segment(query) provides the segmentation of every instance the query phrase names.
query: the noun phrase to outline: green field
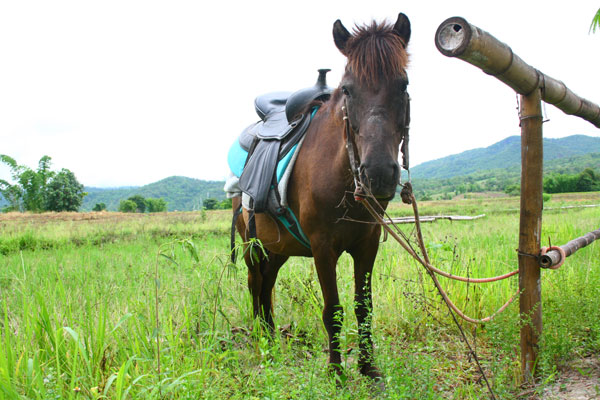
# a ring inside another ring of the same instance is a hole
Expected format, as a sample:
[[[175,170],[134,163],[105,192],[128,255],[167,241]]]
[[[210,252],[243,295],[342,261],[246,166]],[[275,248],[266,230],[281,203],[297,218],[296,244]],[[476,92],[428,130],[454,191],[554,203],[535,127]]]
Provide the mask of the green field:
[[[340,386],[327,372],[326,334],[321,321],[322,299],[312,259],[292,258],[280,272],[275,295],[276,338],[270,339],[252,319],[251,301],[246,286],[246,268],[240,260],[235,268],[228,264],[230,212],[212,211],[144,215],[112,213],[0,214],[0,398],[61,399],[135,398],[198,399],[347,399],[370,398],[411,399],[477,399],[489,396],[449,314],[422,269],[391,238],[381,246],[373,278],[375,359],[386,378],[386,392],[378,392],[356,369],[357,336],[352,304],[353,284],[350,256],[344,255],[338,265],[338,286],[346,315],[341,335],[345,373]],[[425,202],[420,205],[421,215],[450,214],[472,215],[485,213],[487,217],[473,221],[441,221],[423,225],[425,241],[433,264],[455,274],[483,277],[509,272],[517,267],[518,197]],[[600,352],[600,243],[595,243],[571,256],[560,270],[542,272],[544,330],[538,370],[541,389],[557,377],[559,367],[569,360]],[[514,304],[490,323],[477,327],[463,323],[498,398],[513,398],[522,391],[520,385],[518,304]],[[543,243],[562,244],[599,227],[600,208],[553,209],[563,206],[598,203],[599,193],[555,195],[545,205],[543,220]],[[505,281],[474,286],[439,278],[453,300],[470,316],[483,317],[496,311],[519,287],[516,276]],[[390,210],[393,216],[411,215],[411,208],[394,202]],[[414,226],[404,224],[401,228],[410,235]]]

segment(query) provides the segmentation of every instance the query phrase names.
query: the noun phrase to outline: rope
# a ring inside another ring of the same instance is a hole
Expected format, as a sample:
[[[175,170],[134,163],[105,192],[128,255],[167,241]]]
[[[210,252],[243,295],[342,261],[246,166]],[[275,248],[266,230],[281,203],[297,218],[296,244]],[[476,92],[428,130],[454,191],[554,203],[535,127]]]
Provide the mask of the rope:
[[[400,243],[400,245],[404,248],[418,261],[423,265],[430,276],[449,309],[449,312],[458,328],[466,345],[484,380],[488,389],[491,398],[495,400],[496,398],[490,384],[478,358],[477,354],[469,342],[463,329],[452,311],[456,312],[460,316],[470,322],[485,322],[486,319],[480,320],[476,320],[468,317],[457,308],[450,300],[442,288],[434,273],[428,266],[430,266],[429,259],[423,241],[420,226],[418,210],[415,197],[411,190],[410,194],[413,207],[418,235],[418,241],[423,253],[424,260],[420,258],[408,243],[408,241],[404,242],[397,233],[390,228],[373,208],[366,197],[359,200],[380,225]],[[516,297],[516,294],[510,300],[488,319],[492,318],[498,313],[504,310]],[[368,195],[379,207],[382,211],[382,214],[386,214],[368,188],[366,190]],[[402,236],[405,236],[399,229],[396,224],[392,223]]]
[[[557,269],[561,267],[564,262],[566,258],[566,254],[564,249],[561,248],[563,247],[557,246],[550,246],[548,247],[542,247],[540,252],[540,256],[544,256],[548,251],[555,250],[559,252],[560,256],[560,261],[556,264],[552,266],[549,266],[548,269]]]
[[[415,213],[415,217],[419,246],[423,254],[423,260],[414,250],[411,246],[386,224],[382,217],[377,213],[367,199],[362,199],[361,202],[373,217],[414,259],[424,266],[434,283],[440,294],[448,306],[462,318],[471,323],[479,324],[488,322],[492,319],[499,313],[503,311],[516,299],[519,292],[515,293],[509,300],[490,316],[480,319],[476,319],[468,316],[459,309],[450,299],[436,277],[435,272],[440,270],[431,266],[423,241],[420,225],[418,221],[418,212],[414,196],[413,194],[411,199]],[[481,278],[484,280],[495,280],[504,279],[519,273],[514,271],[501,277],[489,278]],[[452,276],[455,278],[463,278],[458,280],[465,280],[468,282],[471,278],[458,277]],[[400,229],[394,224],[390,224],[397,229]],[[445,276],[450,274],[444,273]]]
[[[431,265],[426,266],[436,273],[450,279],[461,281],[469,283],[484,283],[493,282],[505,279],[518,274],[519,270],[515,270],[506,274],[494,277],[484,278],[472,278],[453,275],[449,273],[439,269]]]

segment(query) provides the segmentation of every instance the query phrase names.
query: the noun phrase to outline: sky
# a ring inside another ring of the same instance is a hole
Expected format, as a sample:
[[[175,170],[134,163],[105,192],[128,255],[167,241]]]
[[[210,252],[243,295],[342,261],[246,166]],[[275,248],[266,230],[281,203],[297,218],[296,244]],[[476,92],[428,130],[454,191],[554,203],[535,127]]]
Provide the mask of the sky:
[[[510,46],[524,61],[565,84],[575,93],[598,104],[600,100],[600,32],[589,34],[591,20],[600,6],[598,0],[581,0],[570,3],[542,1],[364,1],[188,1],[116,0],[0,1],[0,152],[33,169],[44,154],[52,157],[53,169],[69,168],[83,185],[99,187],[138,186],[176,175],[207,180],[224,180],[228,172],[226,157],[229,147],[245,127],[258,119],[252,103],[257,95],[273,91],[292,91],[314,85],[318,68],[329,68],[328,85],[337,87],[346,62],[333,43],[331,30],[337,18],[348,28],[374,20],[394,22],[401,11],[411,20],[412,36],[408,48],[411,55],[409,70],[411,105],[411,165],[415,165],[474,148],[486,147],[512,135],[519,135],[517,97],[512,89],[463,61],[443,56],[434,46],[435,29],[448,17],[461,16]],[[600,130],[547,104],[544,137],[557,138],[577,134],[600,136]],[[0,179],[10,178],[6,166],[0,166]]]

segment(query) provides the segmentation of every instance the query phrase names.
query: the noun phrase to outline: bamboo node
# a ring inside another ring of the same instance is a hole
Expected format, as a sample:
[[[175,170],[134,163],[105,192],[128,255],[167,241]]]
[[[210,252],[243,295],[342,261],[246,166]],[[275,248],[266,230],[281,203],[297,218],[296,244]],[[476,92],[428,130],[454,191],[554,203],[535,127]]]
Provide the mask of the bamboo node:
[[[544,256],[549,251],[555,250],[559,253],[560,257],[560,258],[559,262],[552,266],[546,267],[549,269],[558,269],[564,262],[566,258],[566,254],[563,248],[559,246],[551,246],[547,247],[542,247],[540,251],[540,256]]]

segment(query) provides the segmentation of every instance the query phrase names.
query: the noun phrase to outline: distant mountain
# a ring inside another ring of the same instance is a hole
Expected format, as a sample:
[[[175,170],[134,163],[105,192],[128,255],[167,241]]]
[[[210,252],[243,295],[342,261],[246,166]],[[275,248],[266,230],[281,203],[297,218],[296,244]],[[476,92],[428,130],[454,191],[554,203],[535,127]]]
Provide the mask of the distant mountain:
[[[114,188],[106,189],[102,188],[86,187],[84,190],[89,194],[85,196],[81,211],[89,211],[93,208],[95,204],[103,202],[107,205],[108,210],[117,210],[120,201],[138,194],[146,198],[163,198],[167,203],[167,210],[172,211],[178,210],[181,211],[196,210],[201,209],[203,200],[207,198],[213,198],[221,200],[225,198],[225,194],[223,190],[224,182],[216,181],[208,181],[178,176],[172,176],[148,185],[137,187]]]
[[[504,191],[508,186],[517,184],[520,179],[520,136],[512,136],[485,148],[475,149],[420,164],[410,170],[416,194],[431,196],[484,191]],[[103,188],[85,187],[88,194],[84,199],[81,211],[90,211],[96,203],[104,202],[110,210],[117,210],[120,201],[137,194],[147,198],[164,198],[169,211],[183,211],[200,209],[205,198],[225,199],[225,195],[223,191],[224,181],[206,181],[178,176],[173,176],[148,185],[137,187]],[[600,138],[581,135],[574,135],[559,139],[544,139],[544,174],[555,173],[576,174],[589,167],[600,173]],[[0,197],[0,208],[7,203]]]
[[[455,195],[473,192],[518,192],[518,186],[520,181],[521,165],[520,159],[521,155],[520,136],[511,136],[486,148],[474,149],[421,164],[411,169],[413,187],[418,198],[424,199],[428,198],[439,199],[451,198]],[[600,138],[579,135],[575,135],[560,139],[544,139],[544,176],[555,173],[572,175],[580,173],[586,168],[591,168],[600,173]]]
[[[520,136],[511,136],[488,147],[475,149],[420,164],[411,169],[411,176],[415,179],[445,179],[498,169],[511,170],[520,170],[521,155]],[[558,139],[543,139],[544,147],[544,156],[545,170],[549,171],[550,165],[549,161],[561,159],[572,159],[592,153],[600,153],[600,137],[593,137],[582,135],[575,135]]]

